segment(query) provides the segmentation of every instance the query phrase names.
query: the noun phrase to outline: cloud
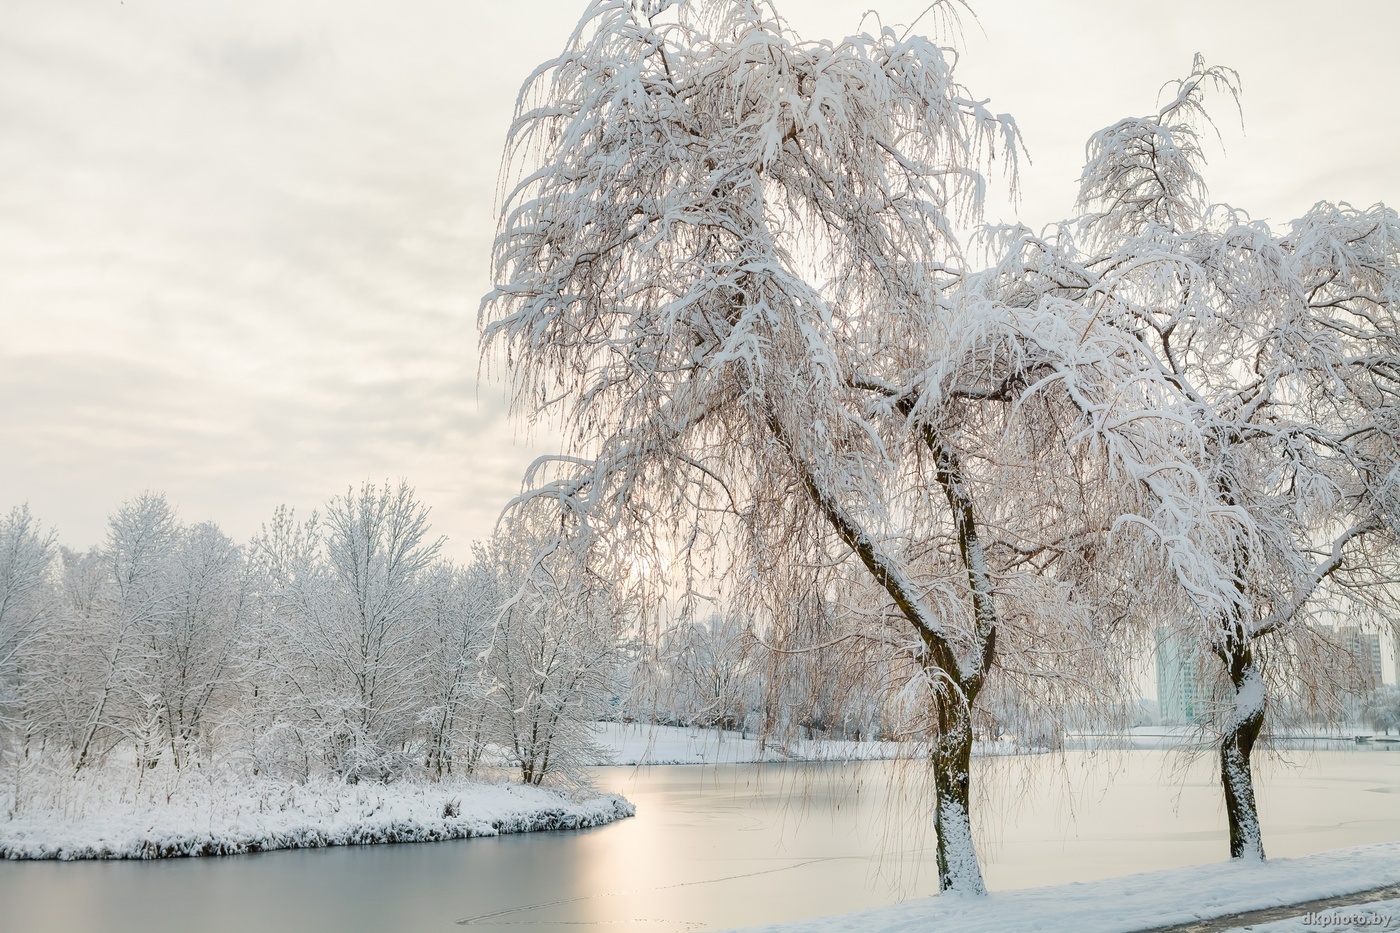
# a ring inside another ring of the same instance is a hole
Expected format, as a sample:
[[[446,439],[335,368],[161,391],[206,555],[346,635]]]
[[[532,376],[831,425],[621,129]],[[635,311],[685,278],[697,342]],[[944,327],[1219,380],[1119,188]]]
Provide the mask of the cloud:
[[[476,388],[475,308],[486,289],[499,154],[521,79],[561,47],[583,5],[577,0],[539,0],[524,17],[510,4],[423,0],[394,5],[340,0],[225,4],[9,0],[0,10],[0,366],[0,508],[27,499],[75,545],[99,541],[105,516],[124,498],[147,488],[164,489],[189,520],[213,519],[243,539],[283,500],[307,510],[352,483],[404,476],[416,485],[456,554],[489,529],[533,457],[558,448],[550,429],[518,445],[497,385]],[[1019,115],[1036,158],[1022,210],[1039,223],[1067,210],[1084,138],[1101,122],[1150,107],[1157,86],[1189,65],[1192,40],[1204,37],[1220,59],[1244,69],[1250,136],[1219,163],[1225,191],[1261,213],[1302,198],[1314,179],[1336,182],[1317,196],[1399,200],[1390,167],[1400,160],[1392,120],[1398,59],[1372,54],[1395,24],[1395,4],[1357,1],[1323,30],[1289,31],[1311,7],[1243,1],[1217,14],[1192,0],[1189,29],[1164,30],[1151,5],[985,1],[976,4],[987,39],[971,24],[960,71],[974,92]],[[868,3],[787,1],[783,10],[800,33],[838,36],[857,28]],[[1231,55],[1264,18],[1275,23],[1270,42],[1244,61]],[[881,3],[888,23],[918,15],[924,0]]]
[[[283,83],[305,67],[310,54],[307,46],[301,41],[260,42],[246,38],[226,39],[215,46],[197,48],[198,57],[212,68],[225,74],[252,90],[261,91]]]

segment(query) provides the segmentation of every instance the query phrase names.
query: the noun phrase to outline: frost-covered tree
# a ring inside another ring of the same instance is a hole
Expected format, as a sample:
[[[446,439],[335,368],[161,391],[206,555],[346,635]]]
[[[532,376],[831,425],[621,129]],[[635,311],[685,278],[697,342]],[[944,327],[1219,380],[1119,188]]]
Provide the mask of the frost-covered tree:
[[[110,519],[106,543],[95,556],[102,575],[95,579],[87,575],[81,559],[73,564],[73,583],[87,592],[76,593],[75,607],[81,607],[69,626],[83,655],[75,659],[79,688],[78,706],[86,710],[79,731],[74,737],[75,768],[81,769],[90,763],[105,735],[108,747],[126,740],[138,745],[138,757],[144,765],[160,754],[154,709],[156,697],[148,688],[147,670],[149,639],[145,637],[171,609],[171,593],[166,580],[167,565],[180,533],[176,514],[162,494],[146,492],[122,504]],[[73,622],[82,624],[73,632]]]
[[[427,749],[423,766],[436,779],[457,771],[473,773],[490,738],[487,700],[491,685],[483,657],[489,648],[498,607],[490,601],[494,588],[489,566],[479,558],[464,569],[442,561],[427,574],[424,622],[420,635],[424,643],[424,671],[419,683],[424,707],[418,716]]]
[[[678,721],[699,726],[736,730],[741,729],[748,714],[756,708],[758,699],[758,668],[753,637],[742,614],[731,611],[710,613],[703,622],[685,618],[669,629],[661,639],[659,655],[664,665],[667,682],[662,687],[662,700]]]
[[[0,516],[0,727],[14,723],[19,714],[20,682],[25,654],[42,634],[42,627],[52,619],[57,609],[56,593],[52,585],[50,571],[57,549],[53,532],[44,530],[25,505],[12,507],[8,514]]]
[[[1082,219],[1039,236],[1025,230],[1004,231],[1009,245],[983,287],[1019,303],[1072,302],[1130,340],[1187,405],[1204,442],[1202,461],[1215,511],[1235,524],[1235,532],[1199,542],[1214,554],[1219,573],[1186,581],[1163,607],[1171,622],[1222,664],[1230,693],[1218,717],[1220,764],[1233,856],[1264,857],[1249,760],[1265,721],[1267,684],[1283,692],[1323,679],[1338,655],[1318,621],[1346,604],[1388,604],[1396,572],[1396,532],[1400,527],[1400,407],[1400,344],[1396,316],[1400,287],[1400,221],[1384,205],[1365,210],[1323,202],[1279,230],[1225,205],[1211,204],[1203,176],[1202,129],[1210,127],[1202,96],[1212,88],[1237,97],[1236,75],[1199,59],[1156,114],[1119,121],[1091,137],[1081,188]]]
[[[321,536],[319,512],[301,521],[288,506],[279,506],[248,547],[249,579],[248,615],[236,663],[241,691],[224,725],[232,746],[254,774],[279,773],[302,778],[310,776],[314,760],[321,761],[323,738],[331,727],[323,712],[332,705],[322,701],[321,651],[308,641],[323,600],[325,573],[319,562]]]
[[[1191,456],[1196,430],[1165,379],[1138,358],[1136,345],[1080,307],[1011,304],[966,284],[953,227],[976,216],[989,163],[1016,158],[1016,130],[953,79],[953,56],[927,38],[886,28],[833,43],[801,43],[766,2],[699,0],[643,11],[619,0],[594,0],[562,55],[540,67],[525,85],[506,149],[501,226],[495,244],[495,288],[482,305],[486,346],[505,360],[519,411],[552,414],[568,429],[568,455],[535,464],[525,499],[551,498],[579,528],[692,567],[700,554],[727,556],[746,609],[782,627],[796,622],[789,594],[826,588],[823,577],[854,568],[900,633],[899,647],[919,672],[927,700],[940,886],[982,892],[968,811],[974,708],[994,671],[1053,703],[1072,693],[1089,701],[1122,678],[1111,661],[1125,650],[1122,628],[1100,606],[1126,593],[1096,569],[1105,550],[1145,539],[1168,552],[1187,577],[1213,572],[1193,533],[1208,522]]]
[[[621,659],[621,636],[630,626],[631,610],[611,575],[599,573],[594,555],[559,547],[555,534],[524,518],[476,549],[474,567],[484,570],[496,619],[485,663],[491,686],[487,698],[492,721],[491,736],[506,749],[525,783],[581,780],[580,767],[597,759],[590,741],[594,723],[608,714],[617,699],[615,672]]]
[[[301,524],[284,510],[255,542],[272,610],[264,616],[272,644],[259,662],[274,707],[283,707],[298,724],[295,739],[337,773],[353,780],[382,779],[410,765],[420,702],[419,682],[425,651],[421,633],[430,612],[426,580],[441,543],[428,538],[428,512],[406,484],[376,486],[368,483],[330,500],[323,515]]]
[[[423,624],[426,611],[425,573],[441,548],[441,540],[429,540],[428,510],[416,498],[412,489],[402,482],[397,487],[364,485],[332,499],[326,509],[325,555],[329,574],[327,604],[322,608],[320,634],[329,654],[325,661],[345,690],[344,731],[335,733],[339,756],[348,758],[351,770],[361,770],[360,760],[385,754],[413,731],[416,678],[423,658],[416,629]]]
[[[211,725],[208,716],[229,681],[242,601],[242,557],[237,547],[211,524],[183,527],[163,495],[147,492],[123,504],[111,517],[106,544],[83,555],[64,551],[59,587],[50,593],[44,626],[35,635],[38,652],[27,667],[30,727],[36,734],[68,744],[79,770],[117,746],[130,746],[143,766],[154,766],[167,750],[177,770],[185,765]]]
[[[170,601],[164,612],[153,616],[146,628],[145,688],[154,698],[159,722],[176,768],[185,766],[208,737],[211,713],[217,710],[231,684],[233,665],[246,612],[246,575],[242,551],[214,525],[207,522],[180,529],[166,567],[164,584]]]
[[[61,546],[56,563],[56,598],[50,618],[37,634],[30,655],[35,662],[26,667],[23,712],[26,737],[41,746],[51,746],[63,756],[77,752],[89,727],[94,681],[101,671],[102,649],[108,631],[106,611],[110,587],[99,548],[81,554]]]

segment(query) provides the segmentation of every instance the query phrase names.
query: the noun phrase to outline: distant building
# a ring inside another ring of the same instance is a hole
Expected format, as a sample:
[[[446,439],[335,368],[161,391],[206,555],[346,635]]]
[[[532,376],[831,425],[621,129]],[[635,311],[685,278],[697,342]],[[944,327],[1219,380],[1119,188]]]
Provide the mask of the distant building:
[[[1363,685],[1363,695],[1374,696],[1379,690],[1383,683],[1380,637],[1378,633],[1364,630],[1354,626],[1345,626],[1337,629],[1337,635],[1344,649],[1355,660]]]
[[[1158,628],[1156,640],[1157,690],[1158,712],[1163,725],[1188,725],[1202,722],[1209,717],[1209,690],[1202,676],[1200,650],[1195,641],[1179,632],[1171,632],[1164,628]]]

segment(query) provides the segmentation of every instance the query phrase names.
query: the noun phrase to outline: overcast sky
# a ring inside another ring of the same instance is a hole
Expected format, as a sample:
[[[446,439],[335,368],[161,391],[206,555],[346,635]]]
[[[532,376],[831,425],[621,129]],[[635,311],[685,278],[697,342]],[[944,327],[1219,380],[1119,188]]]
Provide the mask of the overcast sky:
[[[486,289],[497,161],[518,85],[534,66],[559,51],[585,0],[226,0],[0,0],[0,510],[24,501],[72,547],[99,543],[109,511],[144,488],[165,491],[187,521],[212,519],[243,541],[284,501],[306,511],[360,479],[408,478],[428,504],[454,555],[485,534],[547,436],[520,443],[495,384],[477,385],[476,307]],[[1321,199],[1400,205],[1400,55],[1400,4],[1394,0],[1153,2],[1130,0],[973,0],[979,20],[964,23],[958,74],[972,92],[1018,120],[1030,151],[1020,206],[993,205],[991,218],[1042,224],[1070,213],[1085,137],[1118,117],[1154,110],[1161,83],[1188,71],[1194,51],[1241,72],[1245,130],[1227,101],[1215,100],[1226,151],[1212,150],[1213,197],[1282,222]],[[871,5],[889,22],[908,22],[926,0],[786,0],[779,8],[804,38],[835,38],[854,31]]]

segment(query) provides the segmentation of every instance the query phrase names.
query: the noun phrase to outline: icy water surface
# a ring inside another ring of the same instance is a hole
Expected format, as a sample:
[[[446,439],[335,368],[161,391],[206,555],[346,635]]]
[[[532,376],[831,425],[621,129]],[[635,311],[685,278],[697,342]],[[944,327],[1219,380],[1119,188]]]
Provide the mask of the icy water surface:
[[[598,829],[429,844],[343,848],[163,862],[0,863],[0,931],[49,931],[369,931],[511,933],[582,929],[624,932],[714,929],[847,911],[930,893],[935,886],[920,795],[890,782],[891,763],[842,767],[822,765],[622,768],[599,770],[599,784],[627,795],[638,805],[638,817]],[[1221,860],[1226,850],[1225,823],[1208,760],[1185,770],[1166,752],[978,760],[979,783],[990,790],[979,808],[988,883],[994,889],[1034,886]],[[1400,752],[1294,752],[1291,765],[1263,762],[1262,798],[1267,848],[1275,858],[1400,838]]]

